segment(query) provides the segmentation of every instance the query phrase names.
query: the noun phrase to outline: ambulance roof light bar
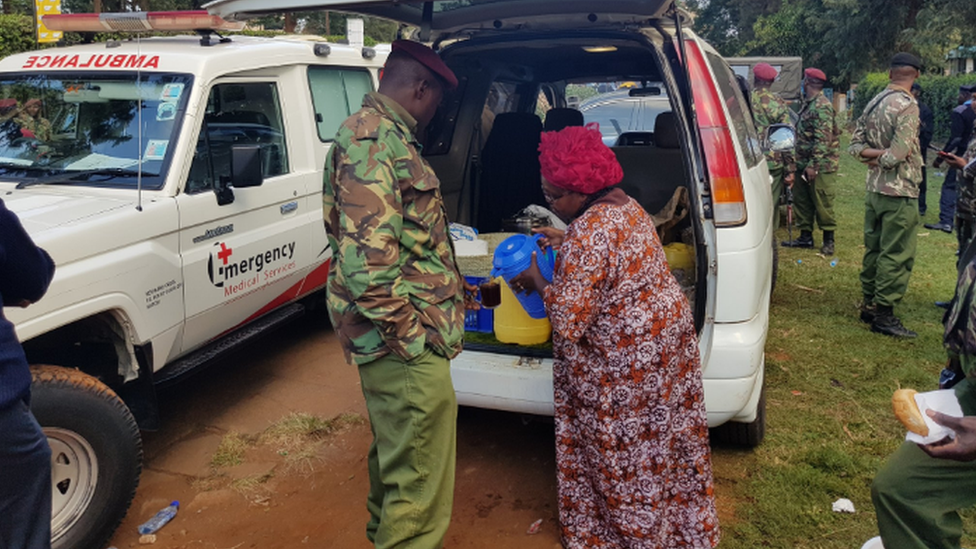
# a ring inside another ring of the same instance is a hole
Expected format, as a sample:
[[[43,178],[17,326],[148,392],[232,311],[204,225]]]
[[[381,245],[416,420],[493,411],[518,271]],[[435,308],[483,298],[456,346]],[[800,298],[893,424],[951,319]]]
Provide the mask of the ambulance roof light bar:
[[[244,22],[229,22],[204,10],[190,11],[126,12],[120,13],[43,15],[43,24],[50,30],[66,32],[141,32],[164,31],[238,31],[244,28]]]

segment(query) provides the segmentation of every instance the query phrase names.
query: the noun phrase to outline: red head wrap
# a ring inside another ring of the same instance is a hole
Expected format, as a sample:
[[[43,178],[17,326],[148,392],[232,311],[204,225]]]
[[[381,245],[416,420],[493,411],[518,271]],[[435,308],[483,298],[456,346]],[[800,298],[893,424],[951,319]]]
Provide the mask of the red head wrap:
[[[598,123],[589,123],[585,127],[571,126],[559,131],[542,133],[539,149],[540,157],[541,173],[549,183],[557,187],[584,194],[591,194],[619,183],[623,177],[623,171],[613,152],[603,142]]]

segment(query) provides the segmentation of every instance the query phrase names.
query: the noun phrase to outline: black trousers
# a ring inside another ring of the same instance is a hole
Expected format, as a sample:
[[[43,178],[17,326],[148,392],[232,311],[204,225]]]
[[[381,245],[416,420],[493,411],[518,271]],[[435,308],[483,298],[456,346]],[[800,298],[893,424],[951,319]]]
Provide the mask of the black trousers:
[[[50,549],[52,498],[51,471],[51,451],[46,438],[25,402],[19,401],[13,405],[0,410],[0,547],[7,549]]]

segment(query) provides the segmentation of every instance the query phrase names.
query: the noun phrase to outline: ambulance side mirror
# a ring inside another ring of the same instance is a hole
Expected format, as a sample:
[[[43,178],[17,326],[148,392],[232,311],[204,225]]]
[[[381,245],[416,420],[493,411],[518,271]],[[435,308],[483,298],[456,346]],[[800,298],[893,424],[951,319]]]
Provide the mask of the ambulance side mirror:
[[[221,175],[215,183],[214,190],[217,199],[218,207],[235,202],[233,188],[244,188],[260,186],[263,182],[263,172],[261,160],[261,147],[256,145],[233,145],[230,150],[230,175]]]
[[[263,182],[263,171],[261,149],[260,145],[235,145],[231,147],[231,176],[232,186],[236,188],[244,188],[260,186]]]

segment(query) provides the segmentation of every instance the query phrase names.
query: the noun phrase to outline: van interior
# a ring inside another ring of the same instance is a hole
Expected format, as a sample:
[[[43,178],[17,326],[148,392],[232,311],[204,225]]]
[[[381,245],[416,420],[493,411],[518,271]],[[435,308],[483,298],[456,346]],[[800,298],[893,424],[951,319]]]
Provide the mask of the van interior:
[[[695,215],[691,215],[697,195],[689,173],[691,164],[676,107],[678,92],[668,90],[668,77],[659,69],[664,58],[650,41],[619,34],[577,36],[555,39],[550,35],[533,40],[521,35],[517,42],[502,37],[462,41],[441,49],[443,57],[459,77],[459,89],[448,97],[428,133],[424,153],[439,176],[450,220],[474,227],[482,234],[502,231],[502,222],[531,204],[547,206],[541,191],[538,149],[541,133],[589,122],[579,108],[569,106],[567,98],[585,103],[579,92],[591,89],[593,95],[626,82],[633,96],[648,94],[665,96],[672,108],[656,115],[651,131],[624,131],[614,138],[611,147],[621,164],[625,176],[618,186],[639,202],[652,217],[663,212],[682,187],[681,220],[658,231],[664,245],[680,241],[697,251],[701,241]],[[704,289],[702,269],[680,281],[693,305],[700,330],[705,295],[696,295],[696,287]],[[705,256],[698,251],[696,264]]]

